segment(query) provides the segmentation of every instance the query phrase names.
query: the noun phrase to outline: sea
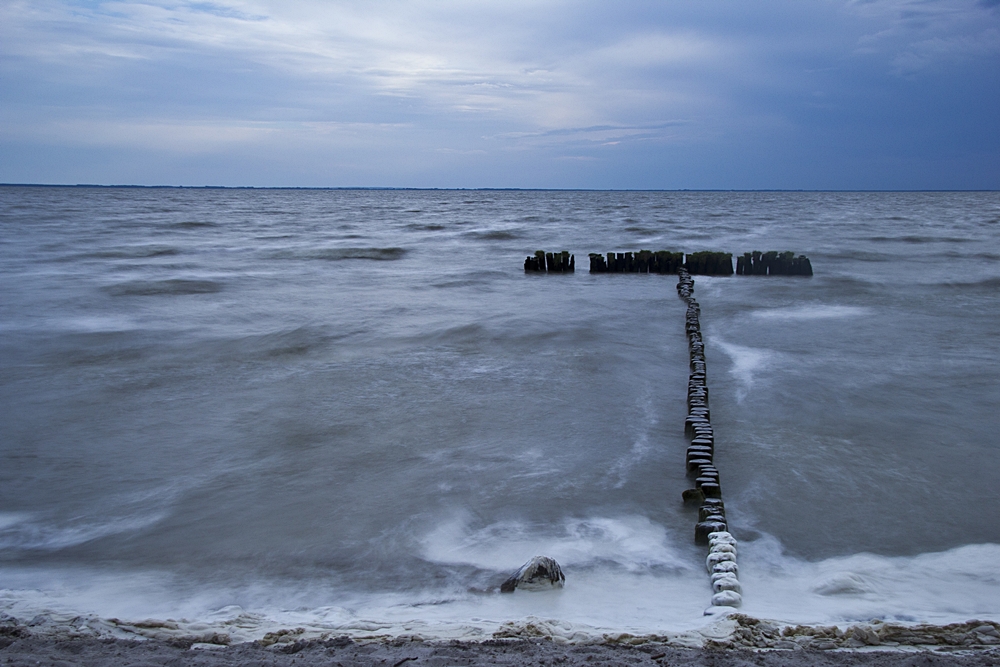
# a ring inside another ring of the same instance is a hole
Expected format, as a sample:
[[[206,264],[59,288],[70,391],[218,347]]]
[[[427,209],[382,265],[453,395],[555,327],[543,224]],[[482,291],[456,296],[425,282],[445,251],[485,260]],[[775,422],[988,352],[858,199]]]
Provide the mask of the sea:
[[[617,251],[790,251],[810,257],[815,276],[695,276],[694,294],[701,306],[717,463],[731,531],[738,541],[744,614],[784,623],[841,624],[871,620],[942,623],[1000,616],[1000,192],[776,192],[236,189],[3,186],[0,200],[0,614],[18,618],[157,619],[238,629],[246,639],[280,627],[357,636],[490,637],[500,629],[536,621],[572,637],[680,632],[704,626],[711,595],[704,548],[693,544],[696,511],[683,505],[688,352],[676,275],[589,274],[587,253]],[[562,591],[499,593],[498,584],[534,555],[555,557],[567,576]],[[574,253],[576,273],[526,274],[523,259],[538,249]]]

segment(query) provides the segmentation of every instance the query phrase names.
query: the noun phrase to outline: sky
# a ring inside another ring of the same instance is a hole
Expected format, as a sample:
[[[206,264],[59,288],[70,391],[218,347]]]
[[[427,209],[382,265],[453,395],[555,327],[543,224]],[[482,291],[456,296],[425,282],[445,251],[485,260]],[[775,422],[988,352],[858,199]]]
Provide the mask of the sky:
[[[297,0],[139,1],[0,0],[0,182],[257,186],[662,189],[1000,189],[1000,0],[694,0],[688,1],[440,0]]]

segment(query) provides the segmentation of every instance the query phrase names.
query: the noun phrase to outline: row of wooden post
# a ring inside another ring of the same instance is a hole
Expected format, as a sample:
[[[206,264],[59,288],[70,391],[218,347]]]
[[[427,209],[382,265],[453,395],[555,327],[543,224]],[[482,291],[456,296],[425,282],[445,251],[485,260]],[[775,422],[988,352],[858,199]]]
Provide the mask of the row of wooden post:
[[[674,274],[684,264],[684,254],[678,252],[641,250],[635,253],[630,252],[618,253],[608,252],[606,256],[598,253],[590,253],[590,273],[643,273]]]
[[[541,250],[535,252],[533,256],[526,257],[524,264],[524,271],[529,272],[568,273],[575,272],[575,256],[566,251],[557,253],[545,252]]]
[[[814,275],[809,258],[802,255],[796,256],[791,252],[780,252],[772,251],[766,252],[754,251],[750,253],[745,253],[737,258],[736,275],[786,275],[809,276]]]
[[[714,275],[718,276],[743,275],[764,275],[813,276],[810,259],[803,255],[795,256],[793,252],[755,251],[737,257],[735,272],[731,253],[704,251],[686,254],[681,252],[640,250],[636,252],[589,253],[590,273],[642,273],[675,274],[682,268],[692,275]],[[524,267],[525,272],[570,273],[575,272],[575,256],[566,251],[553,253],[540,250],[525,258]]]
[[[695,479],[695,487],[682,493],[685,503],[698,506],[698,521],[695,527],[695,543],[710,547],[706,562],[713,589],[712,608],[741,606],[742,590],[738,578],[738,567],[736,561],[736,542],[729,531],[722,498],[719,472],[714,463],[715,435],[710,419],[709,395],[704,345],[700,327],[700,307],[693,295],[694,281],[686,268],[680,268],[677,288],[679,296],[687,303],[685,328],[689,344],[690,372],[687,390],[687,415],[685,419],[685,433],[690,442],[686,452],[686,472]]]

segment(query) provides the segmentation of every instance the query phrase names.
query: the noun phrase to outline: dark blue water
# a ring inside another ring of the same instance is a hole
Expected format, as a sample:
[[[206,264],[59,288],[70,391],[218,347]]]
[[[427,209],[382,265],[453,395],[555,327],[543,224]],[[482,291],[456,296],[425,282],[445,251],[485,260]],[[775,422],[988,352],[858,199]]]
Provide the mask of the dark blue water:
[[[125,617],[247,618],[247,637],[271,624],[468,636],[525,616],[550,617],[571,627],[656,631],[698,624],[710,593],[692,537],[694,518],[681,504],[687,350],[674,276],[587,274],[586,253],[631,250],[792,250],[810,255],[815,277],[697,277],[724,496],[740,549],[746,611],[771,618],[820,622],[873,617],[933,620],[1000,617],[1000,581],[988,565],[1000,557],[998,413],[1000,402],[1000,193],[734,193],[228,190],[0,187],[0,555],[0,610],[20,616],[51,611]],[[567,572],[567,588],[557,595],[492,595],[507,573],[538,552],[555,556]],[[561,276],[525,275],[523,257],[539,248],[575,252],[581,272]]]

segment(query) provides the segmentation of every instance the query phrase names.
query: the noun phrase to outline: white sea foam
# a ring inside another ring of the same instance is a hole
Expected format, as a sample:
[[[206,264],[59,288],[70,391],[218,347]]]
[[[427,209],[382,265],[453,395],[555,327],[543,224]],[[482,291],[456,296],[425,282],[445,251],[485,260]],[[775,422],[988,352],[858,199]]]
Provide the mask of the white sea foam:
[[[788,321],[798,321],[847,318],[865,315],[871,312],[869,308],[853,306],[829,305],[804,305],[785,308],[762,309],[753,311],[750,316],[758,319]]]
[[[650,450],[648,433],[641,433],[635,440],[631,448],[627,454],[617,459],[608,471],[607,476],[613,480],[612,488],[619,489],[624,487],[628,479],[629,473],[632,469],[644,459]]]
[[[470,529],[468,517],[460,515],[441,523],[423,539],[423,558],[431,562],[472,565],[504,571],[515,569],[537,553],[551,556],[565,566],[592,566],[596,563],[614,563],[628,571],[639,571],[653,567],[687,571],[690,567],[674,549],[672,537],[663,527],[642,516],[602,517],[564,520],[559,531],[543,530],[521,522],[496,523],[479,529]]]
[[[864,553],[812,562],[791,558],[781,553],[781,545],[770,537],[741,544],[741,581],[744,591],[744,613],[794,623],[840,623],[859,620],[877,619],[939,623],[960,622],[973,618],[1000,620],[1000,578],[992,564],[1000,560],[1000,544],[969,545],[945,551],[908,557],[891,557]]]
[[[154,524],[166,516],[165,512],[155,512],[151,514],[108,518],[94,521],[34,522],[27,519],[0,526],[0,549],[45,550],[56,550],[88,542],[105,536],[134,531]]]
[[[651,389],[644,394],[640,405],[642,418],[635,421],[638,427],[638,431],[634,436],[632,447],[626,454],[618,458],[610,467],[606,475],[612,487],[618,489],[624,487],[628,480],[631,470],[645,459],[651,449],[649,438],[650,429],[656,425],[658,420]]]
[[[26,512],[0,512],[0,534],[7,529],[22,523],[30,519],[31,514]]]
[[[769,366],[775,364],[778,353],[768,349],[747,347],[730,343],[713,336],[711,343],[727,354],[732,359],[732,366],[729,371],[738,381],[740,385],[737,391],[737,401],[742,402],[758,378],[760,372]]]
[[[542,593],[473,593],[456,586],[373,594],[340,591],[323,580],[303,581],[297,589],[284,582],[259,582],[239,590],[201,585],[194,588],[174,575],[160,572],[112,573],[91,569],[0,568],[0,611],[23,619],[42,614],[54,623],[83,617],[94,632],[121,637],[122,627],[107,620],[137,621],[153,618],[177,620],[175,633],[224,632],[237,641],[250,641],[278,628],[304,627],[303,637],[336,634],[357,636],[415,634],[433,638],[483,639],[508,625],[533,624],[559,640],[592,639],[609,633],[660,634],[688,633],[695,640],[716,621],[702,616],[713,591],[698,563],[670,555],[670,545],[661,529],[641,518],[593,519],[567,526],[564,540],[522,539],[507,546],[502,530],[471,531],[458,519],[427,537],[429,554],[451,564],[484,560],[515,569],[524,555],[541,552],[558,557],[567,574],[566,589]],[[1000,558],[1000,544],[979,544],[905,558],[860,554],[810,562],[788,556],[776,540],[766,537],[741,544],[743,613],[788,624],[850,624],[871,619],[938,623],[963,622],[973,618],[1000,621],[1000,578],[990,566]],[[649,568],[649,562],[672,562],[671,568]]]
[[[187,480],[173,482],[145,490],[112,494],[88,507],[78,506],[72,514],[59,515],[53,512],[30,512],[0,513],[0,550],[54,551],[82,544],[108,536],[135,532],[154,525],[169,515],[171,505],[186,491],[214,477],[218,472],[207,469],[198,475],[192,475]]]

